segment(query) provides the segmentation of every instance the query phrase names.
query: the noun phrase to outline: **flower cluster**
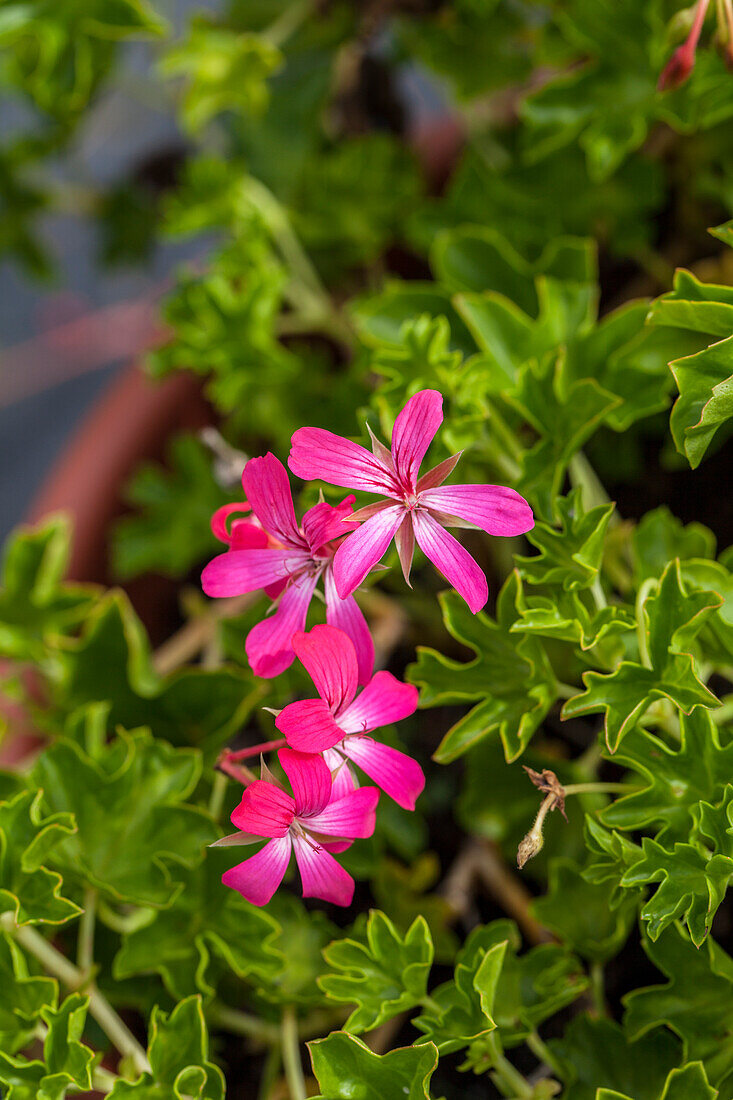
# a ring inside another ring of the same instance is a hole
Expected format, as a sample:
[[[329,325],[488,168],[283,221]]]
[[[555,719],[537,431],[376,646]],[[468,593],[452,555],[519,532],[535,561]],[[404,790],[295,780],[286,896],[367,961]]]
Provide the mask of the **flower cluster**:
[[[443,485],[461,456],[455,455],[420,476],[419,467],[442,421],[442,395],[431,389],[413,395],[395,420],[390,450],[372,436],[373,451],[319,428],[302,428],[294,432],[288,466],[295,475],[380,495],[384,499],[353,512],[354,494],[334,506],[322,501],[306,512],[298,527],[287,472],[274,454],[249,460],[242,475],[246,502],[227,505],[213,516],[212,530],[229,548],[206,566],[201,579],[206,594],[218,598],[262,590],[275,601],[273,612],[249,632],[245,648],[254,673],[263,677],[276,677],[298,658],[314,682],[318,697],[292,702],[275,716],[282,740],[224,755],[227,769],[245,784],[242,800],[230,819],[238,830],[219,845],[247,845],[267,838],[267,843],[253,856],[228,871],[222,880],[256,905],[266,905],[281,882],[294,851],[305,895],[348,906],[355,882],[333,857],[357,839],[372,835],[380,789],[405,809],[413,810],[425,783],[422,769],[411,757],[373,738],[373,731],[414,714],[418,700],[416,689],[383,670],[373,675],[374,647],[368,626],[353,593],[381,562],[393,538],[408,585],[415,542],[476,614],[488,601],[487,581],[480,567],[446,527],[475,527],[494,535],[511,536],[527,532],[534,525],[530,505],[511,488],[491,485]],[[259,780],[237,763],[262,749],[278,749],[278,759],[293,792],[289,794],[263,763]],[[323,586],[327,623],[305,632],[308,610],[319,583]],[[360,787],[354,764],[377,785]]]

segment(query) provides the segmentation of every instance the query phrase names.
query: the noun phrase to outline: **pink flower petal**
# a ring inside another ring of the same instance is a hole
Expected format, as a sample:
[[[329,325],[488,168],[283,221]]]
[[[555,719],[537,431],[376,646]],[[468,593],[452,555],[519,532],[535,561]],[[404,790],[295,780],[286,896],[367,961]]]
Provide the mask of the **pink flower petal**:
[[[368,737],[351,736],[346,739],[341,750],[352,760],[388,795],[403,808],[413,811],[417,799],[425,787],[425,777],[418,763],[408,755]]]
[[[266,531],[276,535],[282,542],[291,546],[304,546],[304,541],[298,530],[295,516],[291,489],[286,469],[283,465],[273,454],[268,452],[265,456],[251,459],[247,462],[242,477],[242,482],[247,499],[253,511]]]
[[[345,535],[358,528],[358,523],[348,521],[351,514],[355,497],[351,495],[336,507],[324,502],[320,502],[306,512],[303,518],[303,533],[312,552],[316,552],[331,540]]]
[[[261,780],[257,780],[244,790],[240,804],[235,808],[231,815],[232,824],[241,831],[264,837],[282,837],[287,833],[295,815],[295,800],[280,788]]]
[[[333,800],[321,811],[300,819],[307,830],[326,835],[350,839],[368,837],[372,835],[375,825],[375,812],[379,797],[379,791],[373,786],[357,788],[339,799]]]
[[[290,782],[295,800],[296,815],[298,818],[317,814],[326,807],[332,795],[332,780],[330,770],[320,755],[300,752],[286,747],[279,750],[278,759]]]
[[[417,542],[425,554],[467,603],[470,609],[474,614],[484,606],[488,598],[488,588],[485,576],[474,559],[449,532],[445,531],[427,511],[418,508],[413,514]]]
[[[249,504],[245,501],[240,501],[227,504],[222,506],[215,511],[211,518],[210,524],[212,532],[217,539],[228,545],[231,543],[231,530],[228,524],[229,517],[236,514],[248,513],[251,510]]]
[[[290,666],[295,656],[292,647],[292,638],[295,633],[303,630],[317,578],[313,575],[297,577],[283,594],[275,612],[261,621],[250,632],[244,645],[250,665],[255,675],[265,678],[271,678],[278,675]]]
[[[332,484],[392,496],[399,494],[399,487],[392,472],[365,448],[358,444],[323,429],[312,427],[302,427],[292,435],[292,445],[288,463],[290,470],[297,476],[305,480],[320,479]]]
[[[325,849],[319,846],[315,849],[311,847],[307,840],[297,836],[293,841],[296,859],[301,877],[304,897],[314,897],[337,905],[348,906],[352,901],[355,885],[352,878]]]
[[[201,581],[204,592],[211,597],[230,597],[258,590],[294,575],[308,562],[309,558],[304,552],[288,549],[282,550],[267,548],[254,549],[234,549],[219,555],[206,565],[202,573]]]
[[[323,758],[332,773],[332,800],[335,801],[350,793],[359,786],[353,770],[349,763],[339,750],[333,749],[323,751]]]
[[[289,862],[291,850],[291,838],[287,834],[285,837],[271,840],[256,854],[226,872],[222,877],[223,884],[238,891],[245,899],[255,905],[260,906],[268,903],[282,881]]]
[[[270,540],[263,528],[245,520],[235,520],[231,526],[231,540],[230,547],[232,551],[247,549],[264,549],[270,544]]]
[[[419,468],[431,442],[443,420],[442,406],[443,402],[442,394],[435,390],[422,390],[410,398],[396,419],[392,435],[392,452],[397,473],[402,483],[414,489],[416,485]]]
[[[320,753],[342,740],[343,732],[335,721],[328,703],[322,699],[297,700],[283,708],[276,718],[275,725],[286,738],[290,747],[304,753]]]
[[[535,525],[531,508],[521,495],[511,488],[493,485],[450,485],[428,489],[420,494],[420,505],[455,516],[474,524],[488,533],[497,536],[510,536],[525,533]]]
[[[395,505],[382,511],[368,520],[342,543],[334,557],[333,564],[334,578],[338,595],[342,600],[351,595],[364,579],[372,568],[381,560],[405,515],[404,505]]]
[[[297,633],[292,641],[294,651],[313,681],[320,697],[326,701],[334,712],[346,705],[354,698],[358,682],[358,669],[355,648],[349,637],[342,631],[330,625],[316,625],[309,633]]]
[[[367,684],[372,674],[374,661],[374,647],[370,631],[365,618],[353,596],[341,600],[336,589],[332,565],[328,565],[323,573],[326,605],[326,618],[328,624],[342,631],[351,639],[356,652],[359,684]]]
[[[400,720],[414,713],[418,704],[418,692],[415,686],[401,682],[387,671],[381,671],[376,673],[371,681],[350,705],[337,715],[338,724],[345,733],[363,733]]]

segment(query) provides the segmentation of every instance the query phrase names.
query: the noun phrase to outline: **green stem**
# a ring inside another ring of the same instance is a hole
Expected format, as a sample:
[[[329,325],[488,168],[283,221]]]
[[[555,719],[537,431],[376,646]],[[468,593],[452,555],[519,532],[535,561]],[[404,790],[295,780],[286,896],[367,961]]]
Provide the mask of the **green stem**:
[[[547,1045],[536,1030],[528,1035],[526,1040],[527,1044],[539,1061],[543,1063],[552,1071],[554,1075],[562,1079],[561,1070],[559,1063]]]
[[[636,631],[641,663],[647,668],[651,669],[652,665],[648,647],[643,608],[645,602],[649,594],[657,585],[657,579],[649,577],[641,584],[638,590],[635,603],[635,611],[637,622]]]
[[[571,685],[561,681],[556,681],[556,689],[557,693],[560,698],[568,699],[578,695],[582,688]]]
[[[519,471],[521,459],[524,453],[524,449],[513,431],[499,412],[495,404],[492,404],[490,413],[489,428],[494,430],[506,447],[517,466],[517,471]]]
[[[440,1016],[442,1011],[439,1004],[433,998],[426,994],[421,998],[419,1003],[430,1012],[437,1016]]]
[[[83,911],[78,928],[77,949],[77,964],[82,973],[88,977],[91,973],[94,961],[94,940],[98,892],[94,887],[86,886],[84,890],[83,905]]]
[[[37,959],[48,973],[57,978],[71,989],[78,989],[83,986],[86,976],[37,931],[27,926],[19,927],[7,919],[9,913],[0,922],[26,951]],[[87,990],[89,1001],[89,1011],[120,1054],[129,1058],[138,1074],[151,1071],[147,1054],[103,995],[93,986]]]
[[[258,1100],[269,1100],[279,1076],[280,1069],[282,1058],[282,1054],[279,1042],[269,1046],[263,1069],[258,1092]]]
[[[601,481],[585,455],[582,451],[578,451],[571,459],[568,468],[570,479],[574,487],[580,486],[585,507],[589,509],[600,504],[606,504],[610,503],[608,495]],[[611,521],[615,518],[612,514]]]
[[[590,590],[599,611],[607,607],[607,600],[601,582],[600,574],[597,574],[594,580]]]
[[[212,1023],[234,1034],[260,1040],[267,1043],[280,1042],[280,1030],[276,1024],[272,1024],[257,1017],[222,1004],[215,1003],[209,1007],[208,1012],[209,1018]]]
[[[496,1033],[489,1035],[488,1043],[491,1053],[494,1072],[493,1076],[496,1084],[506,1097],[517,1098],[521,1100],[531,1100],[534,1090],[526,1079],[512,1064],[504,1055]]]
[[[279,15],[262,33],[262,37],[266,38],[271,44],[280,48],[285,42],[302,24],[306,18],[311,13],[313,5],[311,0],[296,0]]]
[[[563,785],[565,795],[573,794],[594,793],[619,793],[630,792],[639,789],[631,785],[619,782],[590,782],[574,784]]]
[[[211,816],[215,821],[219,821],[222,812],[224,800],[228,784],[228,780],[225,774],[219,771],[215,771],[210,795],[208,808]]]
[[[293,1007],[287,1007],[283,1011],[281,1033],[283,1062],[291,1100],[306,1100],[306,1091],[305,1080],[302,1068],[296,1015]]]
[[[605,994],[605,982],[603,965],[597,961],[590,964],[589,972],[590,984],[590,992],[594,1008],[599,1017],[607,1015],[607,1008]]]

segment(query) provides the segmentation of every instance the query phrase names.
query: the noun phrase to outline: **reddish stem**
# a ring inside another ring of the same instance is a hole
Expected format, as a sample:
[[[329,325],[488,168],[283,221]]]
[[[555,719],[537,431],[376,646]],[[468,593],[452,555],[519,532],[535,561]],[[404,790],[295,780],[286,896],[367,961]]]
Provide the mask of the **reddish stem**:
[[[246,787],[257,779],[254,773],[247,767],[233,763],[230,759],[226,749],[220,756],[216,764],[217,769],[237,781],[241,783]]]
[[[222,757],[226,756],[230,762],[240,761],[262,753],[273,751],[286,746],[287,742],[285,738],[269,741],[246,747],[236,751],[226,750],[222,753]]]

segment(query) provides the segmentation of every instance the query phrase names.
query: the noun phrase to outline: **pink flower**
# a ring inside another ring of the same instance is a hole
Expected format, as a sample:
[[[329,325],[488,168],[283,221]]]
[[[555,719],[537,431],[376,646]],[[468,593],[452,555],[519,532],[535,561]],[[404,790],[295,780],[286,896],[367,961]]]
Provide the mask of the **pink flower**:
[[[353,597],[340,598],[334,581],[333,561],[339,538],[355,530],[356,524],[348,521],[354,497],[347,497],[336,508],[322,501],[304,514],[301,528],[297,526],[287,471],[271,452],[263,457],[251,459],[244,468],[243,481],[247,504],[226,506],[215,514],[212,524],[215,535],[230,543],[230,549],[212,560],[202,572],[202,586],[208,597],[229,597],[262,589],[272,598],[280,597],[276,610],[251,630],[244,645],[254,674],[267,678],[275,677],[288,668],[294,658],[291,642],[293,634],[304,629],[309,606],[319,580],[323,581],[327,621],[347,633],[354,644],[359,664],[359,682],[367,683],[372,671],[375,650],[366,621]],[[234,520],[230,534],[225,525],[230,513],[250,506],[256,522]]]
[[[391,451],[373,438],[373,455],[358,444],[323,429],[302,427],[293,434],[289,465],[296,476],[372,492],[388,498],[384,502],[366,506],[350,518],[366,521],[338,547],[334,560],[334,575],[337,592],[342,598],[350,596],[382,557],[394,537],[403,571],[408,584],[415,541],[476,614],[488,600],[487,580],[475,560],[444,527],[473,525],[492,535],[509,536],[525,533],[535,525],[532,512],[526,501],[513,489],[494,485],[455,485],[440,487],[461,456],[456,454],[418,478],[419,467],[442,420],[442,395],[434,390],[424,390],[411,397],[398,416],[393,429]]]
[[[304,897],[314,897],[343,906],[351,904],[355,882],[327,850],[343,851],[352,839],[368,837],[373,833],[379,792],[373,787],[358,788],[340,797],[334,797],[331,772],[322,757],[283,748],[277,755],[294,791],[292,797],[271,779],[254,781],[244,790],[241,802],[231,815],[231,821],[240,832],[224,838],[217,844],[225,846],[254,843],[261,838],[272,838],[256,854],[225,873],[221,882],[237,891],[254,905],[261,906],[268,903],[282,881],[293,850],[301,877]],[[324,837],[335,838],[325,842]]]
[[[377,672],[361,693],[357,695],[357,658],[352,642],[342,631],[324,625],[315,627],[308,633],[298,633],[293,638],[293,649],[313,680],[320,698],[295,702],[285,707],[276,718],[277,727],[293,749],[313,753],[326,752],[329,766],[341,766],[345,774],[337,773],[334,781],[341,792],[354,786],[346,761],[353,761],[380,787],[402,807],[412,810],[426,782],[420,766],[410,757],[365,735],[369,731],[409,716],[416,710],[418,699],[417,688],[400,682],[387,671]]]

